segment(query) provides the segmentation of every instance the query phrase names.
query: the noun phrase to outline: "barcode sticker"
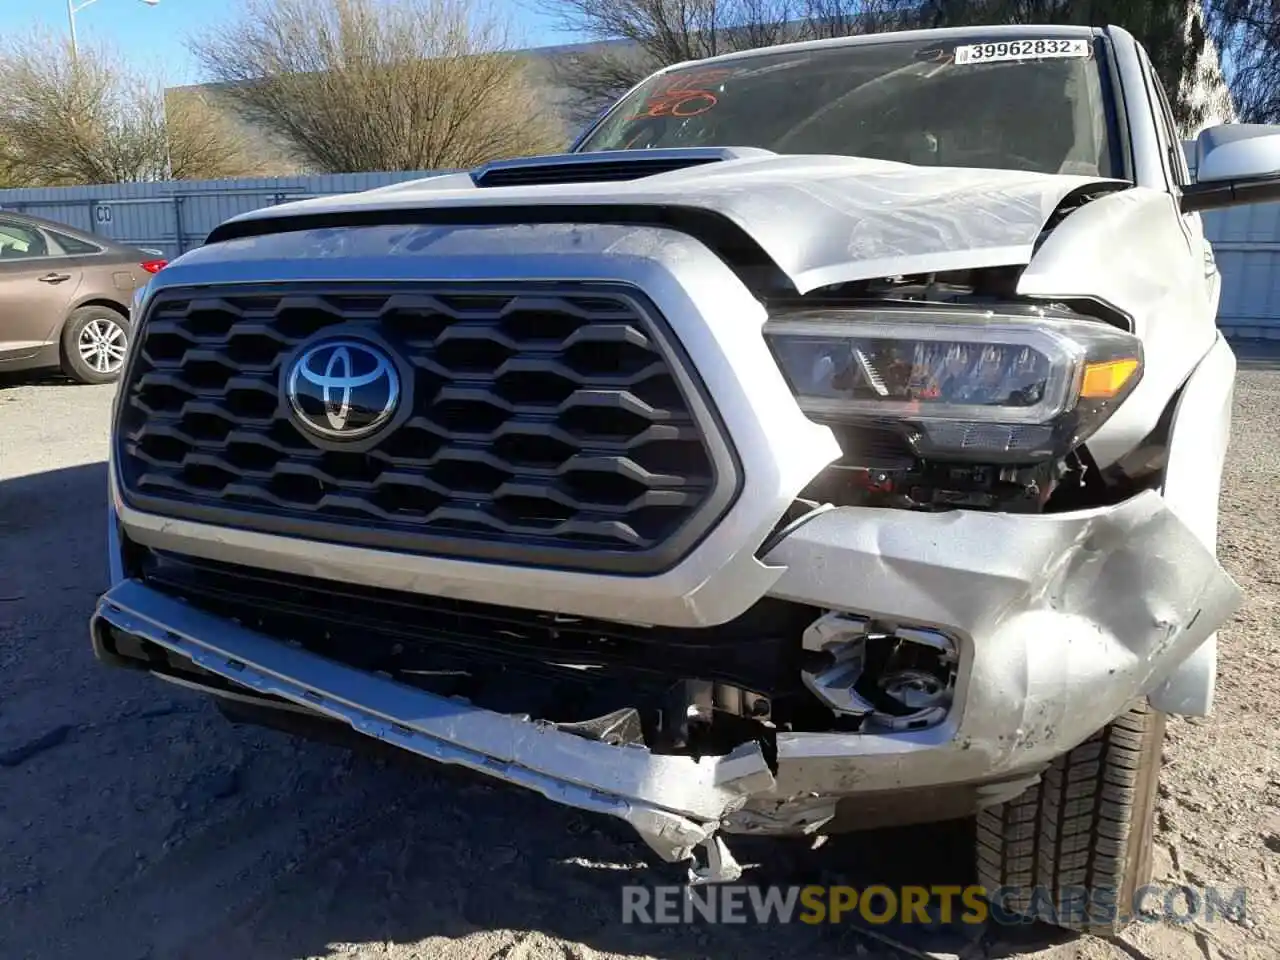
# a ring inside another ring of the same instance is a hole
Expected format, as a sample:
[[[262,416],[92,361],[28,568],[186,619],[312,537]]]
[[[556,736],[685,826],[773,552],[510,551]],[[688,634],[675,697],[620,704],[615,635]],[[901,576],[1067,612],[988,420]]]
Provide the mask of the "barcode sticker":
[[[954,62],[958,65],[1046,58],[1089,58],[1091,51],[1091,43],[1086,37],[1066,39],[1037,39],[1015,40],[956,46],[954,53]]]

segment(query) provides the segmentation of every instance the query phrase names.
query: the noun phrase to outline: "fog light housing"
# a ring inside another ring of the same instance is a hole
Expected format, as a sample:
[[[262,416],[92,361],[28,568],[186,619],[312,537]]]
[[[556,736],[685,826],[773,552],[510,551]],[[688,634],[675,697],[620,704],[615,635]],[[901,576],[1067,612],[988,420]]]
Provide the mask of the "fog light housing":
[[[831,612],[811,623],[801,639],[807,662],[801,674],[804,685],[836,715],[861,719],[864,732],[895,732],[924,729],[939,724],[947,715],[953,702],[958,666],[958,649],[952,638],[937,630],[918,628],[892,628],[852,614]]]

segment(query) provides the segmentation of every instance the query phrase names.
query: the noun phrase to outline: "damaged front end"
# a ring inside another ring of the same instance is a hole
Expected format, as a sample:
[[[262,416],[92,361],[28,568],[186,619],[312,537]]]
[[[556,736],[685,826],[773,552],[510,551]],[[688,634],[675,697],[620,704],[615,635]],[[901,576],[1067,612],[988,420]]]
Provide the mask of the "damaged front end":
[[[790,186],[775,182],[773,195],[723,187],[694,203],[686,189],[615,223],[602,186],[596,210],[562,192],[560,205],[504,210],[524,194],[497,194],[484,224],[461,222],[465,196],[421,208],[413,224],[376,197],[350,201],[323,230],[298,210],[242,220],[165,272],[139,312],[138,347],[120,388],[111,477],[112,589],[100,600],[91,629],[99,657],[219,694],[327,718],[413,753],[536,790],[556,802],[626,819],[664,860],[696,860],[694,880],[728,880],[738,872],[720,834],[805,834],[835,829],[845,806],[857,826],[921,796],[927,819],[963,815],[1021,794],[1048,764],[1153,692],[1208,642],[1240,601],[1188,499],[1215,485],[1225,433],[1197,446],[1213,484],[1167,478],[1171,434],[1197,425],[1145,403],[1136,417],[1112,417],[1145,385],[1175,412],[1173,391],[1144,367],[1145,342],[1114,308],[1044,287],[1038,300],[1019,293],[1019,278],[1054,210],[1115,185],[1009,174],[880,170],[842,161],[832,174],[854,199],[835,206],[810,189],[796,217]],[[300,427],[282,371],[323,345],[348,350],[360,343],[404,386],[378,399],[389,426],[346,447]],[[910,232],[849,263],[849,236],[875,236],[896,213],[862,182],[864,175],[967,185]],[[1134,455],[1100,464],[1088,445],[1101,436]],[[799,244],[791,225],[813,220],[825,241]],[[296,228],[277,232],[272,218],[298,215]]]
[[[560,803],[625,819],[668,862],[698,857],[693,880],[725,880],[738,872],[718,833],[786,834],[822,831],[842,802],[954,788],[975,808],[1021,793],[1049,760],[1079,743],[1154,686],[1207,638],[1239,603],[1239,591],[1193,534],[1150,491],[1116,506],[1045,516],[834,509],[785,535],[763,559],[786,569],[773,594],[720,628],[684,629],[618,624],[367,589],[163,554],[126,543],[121,551],[123,579],[100,602],[92,629],[99,654],[216,691],[219,684],[345,722],[358,731],[425,757],[466,767],[537,791]]]

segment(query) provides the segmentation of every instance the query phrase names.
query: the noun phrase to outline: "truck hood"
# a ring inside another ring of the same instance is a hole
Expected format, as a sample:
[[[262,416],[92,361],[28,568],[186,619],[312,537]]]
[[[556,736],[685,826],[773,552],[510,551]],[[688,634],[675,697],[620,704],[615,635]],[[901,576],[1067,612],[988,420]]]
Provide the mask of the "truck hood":
[[[225,222],[210,235],[209,242],[302,229],[397,222],[517,223],[535,216],[541,222],[662,222],[670,212],[699,212],[734,228],[763,252],[801,293],[833,284],[888,276],[1029,263],[1039,236],[1058,207],[1083,195],[1121,189],[1129,184],[1104,178],[1004,170],[928,167],[859,158],[824,156],[781,156],[763,150],[716,148],[696,150],[626,151],[509,161],[470,172],[445,174],[354,194],[317,198],[263,209]],[[503,182],[522,181],[516,185],[488,186],[497,170]],[[644,176],[661,159],[663,172]],[[539,177],[539,172],[556,169],[556,176]]]

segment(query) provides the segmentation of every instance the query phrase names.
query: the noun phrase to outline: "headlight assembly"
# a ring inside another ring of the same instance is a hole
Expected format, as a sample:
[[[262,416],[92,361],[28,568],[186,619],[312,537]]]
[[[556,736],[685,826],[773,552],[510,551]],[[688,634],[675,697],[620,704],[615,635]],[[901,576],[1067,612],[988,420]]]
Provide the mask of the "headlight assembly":
[[[830,423],[896,421],[908,427],[908,437],[920,456],[949,459],[982,457],[993,462],[1025,462],[1065,455],[1095,431],[1141,380],[1143,357],[1139,339],[1094,320],[1044,313],[891,308],[809,309],[774,316],[765,326],[766,339],[803,410],[814,420]]]

